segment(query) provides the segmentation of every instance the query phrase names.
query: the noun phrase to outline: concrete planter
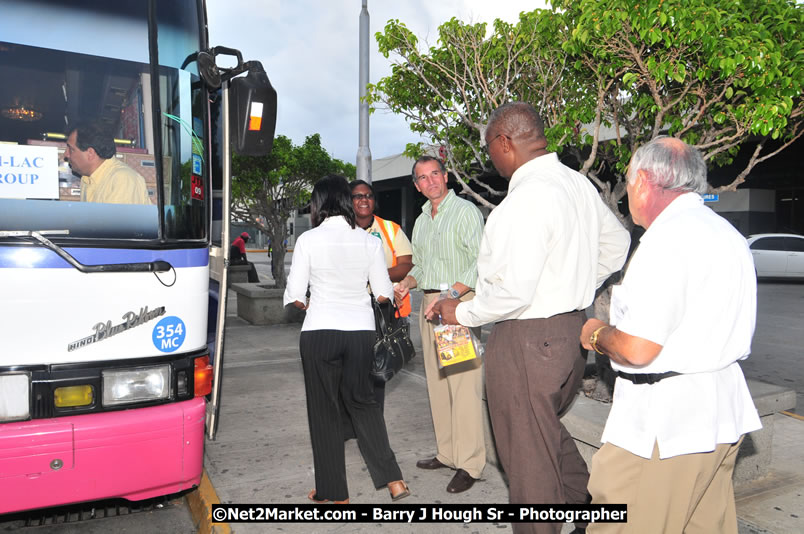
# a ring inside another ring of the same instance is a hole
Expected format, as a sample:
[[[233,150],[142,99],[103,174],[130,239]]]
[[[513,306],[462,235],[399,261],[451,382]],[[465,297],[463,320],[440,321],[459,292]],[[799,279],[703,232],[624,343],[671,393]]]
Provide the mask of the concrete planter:
[[[231,288],[237,295],[237,316],[250,323],[257,325],[265,325],[300,322],[304,320],[305,313],[292,306],[283,307],[282,302],[284,290],[275,288],[272,284],[250,283],[232,283]]]
[[[796,403],[795,391],[789,389],[748,379],[747,383],[760,418],[763,428],[746,436],[740,448],[734,473],[734,485],[739,487],[769,474],[773,437],[773,415],[778,412],[794,408]],[[612,404],[599,402],[580,394],[569,412],[562,418],[562,422],[573,437],[582,456],[590,467],[593,454],[601,447],[600,439]]]

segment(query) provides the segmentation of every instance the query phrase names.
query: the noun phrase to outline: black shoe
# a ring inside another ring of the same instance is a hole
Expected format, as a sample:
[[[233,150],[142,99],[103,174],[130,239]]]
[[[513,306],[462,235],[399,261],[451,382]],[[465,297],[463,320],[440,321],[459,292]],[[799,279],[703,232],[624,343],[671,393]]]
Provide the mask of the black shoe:
[[[461,493],[471,488],[477,479],[472,478],[464,469],[458,469],[456,473],[450,482],[447,487],[447,492],[452,493]]]
[[[439,461],[436,456],[430,459],[420,460],[416,462],[416,467],[421,469],[432,470],[442,468],[448,468],[448,466]]]

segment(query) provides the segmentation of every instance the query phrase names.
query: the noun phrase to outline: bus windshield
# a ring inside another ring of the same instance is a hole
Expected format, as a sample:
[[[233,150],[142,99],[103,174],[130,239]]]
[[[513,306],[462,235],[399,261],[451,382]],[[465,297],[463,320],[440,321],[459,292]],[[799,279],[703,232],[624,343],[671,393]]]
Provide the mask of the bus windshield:
[[[195,63],[184,61],[200,49],[203,40],[195,0],[151,3],[156,12],[148,13],[149,2],[138,0],[80,0],[68,3],[51,0],[4,0],[0,28],[0,139],[0,230],[68,230],[68,235],[57,240],[139,240],[150,246],[156,241],[206,240],[208,204],[207,92],[202,90]]]

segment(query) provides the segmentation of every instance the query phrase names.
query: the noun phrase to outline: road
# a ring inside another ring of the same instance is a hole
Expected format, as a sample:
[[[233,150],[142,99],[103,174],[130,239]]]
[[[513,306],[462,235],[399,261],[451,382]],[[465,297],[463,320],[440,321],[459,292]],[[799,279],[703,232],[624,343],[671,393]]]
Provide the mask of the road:
[[[797,413],[804,414],[804,282],[771,282],[761,281],[758,286],[758,302],[757,325],[754,337],[751,356],[741,363],[745,377],[793,389],[797,395]]]

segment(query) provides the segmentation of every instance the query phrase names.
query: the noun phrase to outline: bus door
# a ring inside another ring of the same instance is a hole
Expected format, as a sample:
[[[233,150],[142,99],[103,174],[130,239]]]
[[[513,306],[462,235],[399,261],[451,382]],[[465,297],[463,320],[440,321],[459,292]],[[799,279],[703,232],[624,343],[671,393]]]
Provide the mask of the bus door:
[[[223,47],[216,47],[195,56],[201,76],[210,92],[210,138],[215,140],[210,162],[212,179],[210,245],[210,293],[208,329],[208,345],[214,373],[213,388],[207,412],[207,436],[215,440],[220,409],[224,358],[225,324],[228,295],[228,271],[230,259],[231,185],[231,151],[250,156],[264,156],[269,154],[272,146],[276,120],[277,96],[261,64],[256,61],[244,62],[239,51]],[[236,56],[237,64],[231,68],[219,68],[216,60],[218,56]]]

